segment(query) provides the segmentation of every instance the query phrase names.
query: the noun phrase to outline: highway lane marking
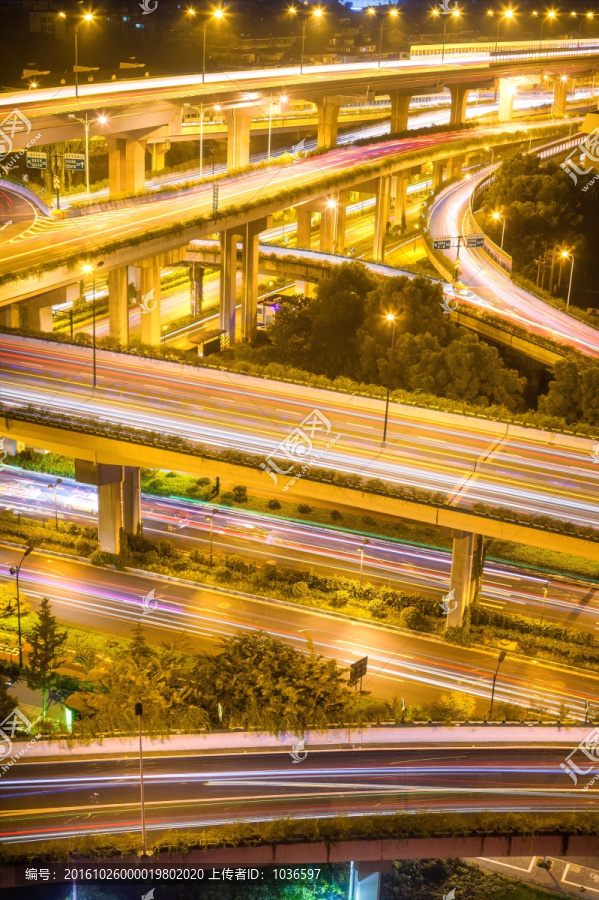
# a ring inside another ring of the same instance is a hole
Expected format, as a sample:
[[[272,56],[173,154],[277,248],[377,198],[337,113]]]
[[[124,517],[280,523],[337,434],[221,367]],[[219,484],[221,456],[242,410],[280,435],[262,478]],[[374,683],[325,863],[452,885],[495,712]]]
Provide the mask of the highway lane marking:
[[[480,857],[477,858],[497,865],[501,865],[505,867],[514,869],[518,871],[529,873],[531,872],[534,865],[537,857],[533,856],[529,865],[528,868],[524,868],[508,863],[504,862],[499,859],[495,859]]]
[[[561,882],[573,886],[580,888],[584,887],[584,891],[591,891],[599,894],[599,888],[593,888],[589,886],[570,881],[566,880],[566,875],[573,864],[567,863],[563,872]],[[580,867],[576,867],[578,870],[580,873]]]

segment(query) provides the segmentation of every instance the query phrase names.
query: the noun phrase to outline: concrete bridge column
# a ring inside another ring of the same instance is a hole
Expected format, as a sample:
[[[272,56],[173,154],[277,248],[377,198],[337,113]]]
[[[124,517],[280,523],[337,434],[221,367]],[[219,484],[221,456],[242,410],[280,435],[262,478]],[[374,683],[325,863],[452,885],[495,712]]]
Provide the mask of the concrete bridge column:
[[[242,314],[242,340],[251,341],[255,338],[257,330],[257,313],[259,270],[259,243],[260,233],[266,230],[272,226],[272,217],[266,217],[247,224],[242,233],[242,295],[243,299]]]
[[[125,532],[133,535],[138,533],[141,529],[142,523],[141,500],[141,471],[139,467],[127,466],[123,467],[124,475],[122,489],[123,513],[123,527]]]
[[[151,154],[151,171],[156,172],[165,168],[165,154],[170,148],[170,141],[165,141],[163,142],[154,142],[149,145],[149,147]]]
[[[296,239],[297,247],[303,249],[311,249],[311,231],[312,227],[311,220],[311,211],[304,206],[296,207],[297,217],[297,224]]]
[[[391,872],[391,862],[381,860],[377,861],[367,862],[363,861],[351,863],[350,873],[349,896],[350,900],[379,900],[381,876],[382,872]]]
[[[564,117],[567,109],[567,95],[569,87],[569,81],[566,79],[565,81],[560,78],[555,81],[554,86],[554,95],[552,109],[552,116]]]
[[[337,98],[325,98],[317,103],[318,119],[318,127],[317,146],[328,150],[336,146],[338,129],[338,116],[341,103]]]
[[[94,485],[98,486],[98,535],[101,550],[117,555],[120,551],[120,532],[123,525],[122,498],[123,467],[118,465],[95,463],[75,459],[75,478],[78,483]]]
[[[448,179],[460,176],[465,160],[465,156],[456,156],[450,158],[448,162],[448,170],[447,175]]]
[[[141,343],[159,347],[161,339],[161,312],[160,281],[161,267],[159,257],[143,262],[140,266],[141,274],[140,283]]]
[[[53,332],[52,306],[75,301],[79,296],[79,282],[46,292],[21,304],[26,309],[26,326],[29,330],[36,331]]]
[[[450,581],[450,593],[448,607],[450,611],[447,617],[447,625],[457,627],[462,625],[465,611],[474,600],[482,572],[483,540],[481,536],[467,532],[453,531],[453,540],[452,563]]]
[[[128,287],[128,267],[123,267],[109,270],[108,275],[109,307],[109,335],[127,346],[129,341],[129,310]]]
[[[398,90],[390,91],[391,107],[391,120],[390,133],[393,134],[405,131],[408,127],[408,113],[412,95],[403,93]]]
[[[513,111],[513,102],[516,89],[514,79],[508,78],[501,78],[499,81],[499,101],[498,122],[508,122],[512,121]]]
[[[334,249],[337,254],[344,254],[345,248],[346,207],[347,203],[347,191],[338,191],[337,196],[336,226],[334,240]]]
[[[225,117],[227,128],[227,170],[231,170],[245,167],[249,164],[250,148],[250,130],[253,115],[244,109],[234,109],[226,112]]]
[[[0,307],[0,325],[5,327],[18,328],[20,324],[19,307],[18,303],[13,303]]]
[[[334,241],[334,234],[336,211],[336,206],[330,206],[328,200],[323,202],[321,210],[320,231],[320,251],[324,253],[333,253]]]
[[[435,191],[440,187],[443,182],[443,176],[445,161],[438,160],[433,163],[432,182],[432,190]]]
[[[385,243],[390,212],[390,176],[381,176],[377,181],[373,250],[373,258],[375,262],[384,262],[385,248]]]
[[[407,206],[407,192],[409,179],[407,174],[400,173],[396,178],[394,211],[395,225],[401,225],[401,218],[405,215]]]
[[[226,332],[231,346],[235,343],[236,331],[236,308],[237,280],[236,275],[238,234],[229,229],[220,233],[220,251],[221,257],[220,280],[220,328]]]
[[[145,163],[146,139],[132,139],[128,137],[107,136],[109,163],[109,192],[111,196],[116,193],[142,191],[145,187]]]
[[[470,89],[465,85],[460,84],[450,85],[451,101],[450,124],[462,124],[466,119],[467,100]]]
[[[190,290],[190,297],[191,315],[195,317],[201,315],[203,302],[203,282],[205,271],[204,267],[193,261],[189,266]]]

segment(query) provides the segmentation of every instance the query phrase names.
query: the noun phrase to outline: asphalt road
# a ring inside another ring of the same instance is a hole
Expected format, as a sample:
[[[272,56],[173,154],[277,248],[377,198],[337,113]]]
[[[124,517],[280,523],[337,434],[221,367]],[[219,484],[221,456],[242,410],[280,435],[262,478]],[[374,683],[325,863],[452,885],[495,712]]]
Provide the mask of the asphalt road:
[[[252,821],[274,818],[330,817],[339,814],[356,815],[430,811],[477,813],[489,810],[520,812],[577,812],[596,809],[599,788],[596,784],[584,793],[559,767],[566,754],[563,746],[555,749],[532,745],[522,748],[419,747],[411,749],[309,751],[306,760],[295,764],[289,752],[146,757],[144,764],[145,805],[148,831],[158,833],[170,829],[191,828],[239,820]],[[2,807],[0,815],[0,840],[4,843],[23,843],[44,839],[61,839],[89,834],[128,832],[139,829],[139,777],[137,757],[115,759],[102,756],[94,760],[33,763],[23,759],[0,780]]]
[[[405,592],[441,598],[449,589],[451,552],[446,549],[375,537],[367,532],[353,533],[342,529],[283,519],[259,513],[177,498],[142,495],[144,534],[151,539],[167,538],[182,549],[208,552],[210,544],[210,512],[214,510],[212,536],[214,555],[238,555],[258,563],[271,561],[333,576],[342,574],[359,580],[361,568],[365,584],[388,585]],[[494,560],[492,551],[485,567],[480,599],[481,606],[514,614],[520,613],[595,634],[599,626],[599,583]],[[97,497],[96,488],[80,485],[66,478],[57,488],[57,509],[54,504],[53,477],[3,466],[0,470],[0,509],[10,509],[27,517],[46,521],[51,528],[57,511],[60,523],[73,522],[96,527]]]
[[[130,637],[139,623],[152,642],[179,640],[190,653],[214,650],[219,639],[243,631],[260,629],[305,651],[311,641],[317,652],[336,659],[343,668],[368,655],[368,673],[363,682],[363,689],[383,698],[403,697],[408,704],[429,701],[444,691],[459,691],[477,698],[477,713],[482,717],[488,710],[493,675],[497,665],[497,652],[465,648],[416,633],[404,633],[376,624],[236,592],[226,588],[208,588],[193,584],[170,582],[158,576],[148,577],[54,557],[38,550],[28,557],[20,575],[21,589],[35,607],[44,596],[49,597],[60,621],[108,634]],[[599,674],[569,670],[550,663],[508,655],[501,667],[495,694],[496,702],[505,701],[557,714],[563,706],[580,720],[585,720],[585,700],[589,700],[591,717],[599,712]],[[19,561],[22,552],[0,546],[0,576],[3,582],[11,579],[8,569]],[[153,590],[155,600],[150,604],[143,599]]]

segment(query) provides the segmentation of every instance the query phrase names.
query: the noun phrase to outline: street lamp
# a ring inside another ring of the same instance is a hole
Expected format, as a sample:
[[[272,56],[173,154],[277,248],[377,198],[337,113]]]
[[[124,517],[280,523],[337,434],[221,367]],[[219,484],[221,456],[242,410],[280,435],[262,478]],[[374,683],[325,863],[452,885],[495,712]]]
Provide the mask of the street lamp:
[[[531,153],[531,149],[532,139],[533,136],[531,131],[525,128],[524,132],[528,134],[529,134],[529,144],[528,151],[529,155]]]
[[[86,12],[82,18],[77,20],[75,24],[74,35],[75,63],[75,96],[79,97],[78,67],[78,37],[79,27],[82,22],[91,23],[94,19],[94,15],[90,12]],[[66,19],[68,15],[64,12],[59,12],[58,15],[60,19]]]
[[[506,650],[501,650],[499,654],[497,666],[496,670],[493,677],[491,698],[491,702],[489,714],[489,719],[491,718],[493,710],[494,697],[496,682],[500,664],[503,662],[506,657]]]
[[[382,445],[384,446],[386,442],[387,429],[388,423],[388,417],[390,394],[391,370],[392,355],[394,348],[395,331],[396,325],[396,316],[392,313],[390,313],[385,316],[386,321],[392,324],[391,349],[391,353],[389,361],[388,371],[387,388],[385,413]]]
[[[102,125],[106,124],[109,118],[105,115],[98,115],[95,119],[91,119],[86,112],[84,119],[70,113],[68,117],[82,124],[83,124],[85,133],[86,179],[86,194],[89,200],[90,192],[89,156],[89,130],[90,124],[94,121]]]
[[[57,495],[57,486],[63,483],[61,478],[57,478],[55,483],[47,485],[49,488],[53,489],[54,495],[55,517],[55,526],[58,530],[58,518]]]
[[[203,57],[202,78],[202,82],[205,83],[206,67],[206,36],[208,24],[214,20],[223,20],[225,17],[225,10],[219,7],[206,16],[203,26]],[[196,13],[195,9],[191,8],[187,8],[186,13],[191,18],[195,17]]]
[[[360,586],[362,586],[363,576],[364,552],[365,548],[369,543],[369,539],[365,538],[363,542],[359,547],[360,557]]]
[[[271,97],[269,108],[269,119],[268,142],[268,151],[267,158],[269,162],[271,158],[271,147],[272,125],[272,113],[274,101]],[[279,113],[281,108],[281,104],[287,102],[287,98],[284,94],[279,97]]]
[[[380,69],[382,62],[383,31],[385,18],[385,14],[379,14],[376,8],[372,7],[368,7],[366,11],[369,16],[379,16],[380,18],[379,56],[378,65]],[[398,8],[393,7],[388,11],[388,16],[394,19],[398,17],[399,13]]]
[[[16,592],[17,606],[18,628],[19,658],[19,666],[21,670],[23,666],[23,654],[22,643],[21,620],[20,603],[19,578],[21,568],[26,557],[33,551],[33,547],[29,546],[25,550],[21,559],[18,565],[9,569],[11,575],[16,575]]]
[[[498,212],[494,212],[492,215],[492,219],[496,221],[502,219],[503,221],[502,233],[501,242],[501,248],[503,251],[506,223],[506,219],[503,215]]]
[[[142,726],[143,706],[141,702],[135,703],[134,711],[138,721],[139,749],[140,777],[140,795],[141,817],[142,841],[142,856],[146,858],[147,854],[146,836],[145,812],[144,791],[143,768]]]
[[[571,258],[571,268],[567,298],[567,302],[566,307],[568,309],[570,304],[572,285],[574,266],[574,256],[565,250],[560,253],[563,259],[567,258]]]
[[[92,320],[93,324],[92,328],[93,362],[93,388],[95,389],[97,385],[96,343],[96,299],[95,282],[96,270],[104,265],[104,261],[100,261],[94,266],[87,264],[82,267],[85,274],[93,273],[92,304]]]
[[[305,47],[306,25],[307,20],[311,16],[317,20],[321,20],[324,14],[323,10],[319,7],[312,10],[303,11],[302,18],[302,37],[301,46],[300,69],[300,74],[303,74],[304,54]],[[288,13],[293,16],[298,15],[301,10],[297,7],[288,7]]]
[[[447,25],[450,18],[458,19],[462,16],[461,10],[457,8],[452,9],[449,15],[444,14],[444,27],[443,32],[442,55],[442,61],[443,63],[446,39]],[[432,11],[432,15],[436,18],[441,14],[441,10],[436,6]]]
[[[498,48],[499,34],[500,28],[502,21],[513,21],[515,17],[514,9],[508,8],[498,15],[497,24],[496,37],[495,48],[496,52]],[[488,15],[493,16],[494,12],[491,10],[489,10]]]
[[[486,146],[485,149],[486,151],[491,153],[491,164],[493,167],[494,163],[494,149],[495,148]]]
[[[192,109],[200,113],[200,179],[202,178],[203,172],[203,137],[204,115],[211,107],[204,107],[204,104],[200,104],[200,108],[189,103],[185,103],[184,106]],[[215,103],[212,107],[212,111],[217,112],[221,112],[221,106]]]
[[[542,20],[540,40],[539,49],[542,49],[543,32],[545,24],[549,21],[552,22],[556,20],[557,16],[557,11],[552,9],[545,14]],[[533,15],[537,15],[537,14],[533,12]]]

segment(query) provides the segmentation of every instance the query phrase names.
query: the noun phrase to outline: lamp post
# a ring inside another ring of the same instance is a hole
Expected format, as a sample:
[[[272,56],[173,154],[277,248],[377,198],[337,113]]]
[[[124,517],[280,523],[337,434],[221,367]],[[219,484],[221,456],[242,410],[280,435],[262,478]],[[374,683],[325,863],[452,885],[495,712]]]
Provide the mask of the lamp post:
[[[527,129],[525,129],[525,133],[529,134],[529,143],[528,152],[530,155],[531,151],[532,139],[533,136],[531,131]]]
[[[362,586],[363,576],[364,554],[365,547],[369,544],[369,539],[364,539],[363,544],[359,546],[360,558],[360,586]]]
[[[497,221],[501,219],[503,222],[501,242],[500,246],[503,251],[504,243],[505,231],[506,223],[506,219],[503,215],[498,212],[494,212],[492,215],[492,218]]]
[[[92,337],[93,359],[93,388],[95,389],[97,385],[97,371],[96,348],[96,292],[95,283],[96,270],[104,265],[104,261],[100,261],[94,266],[87,264],[83,266],[83,270],[86,274],[93,273],[92,288]]]
[[[380,25],[379,48],[379,52],[378,67],[380,68],[382,64],[383,31],[384,27],[385,16],[380,13]],[[388,11],[388,16],[394,19],[398,17],[399,11],[393,7]],[[373,7],[368,7],[366,11],[369,16],[379,16],[377,9]]]
[[[492,147],[487,147],[489,146],[485,147],[485,150],[491,153],[491,164],[493,167],[494,163],[494,148]]]
[[[496,53],[498,48],[499,34],[500,28],[502,20],[507,21],[514,21],[514,9],[508,8],[498,15],[497,27],[496,36],[495,49]],[[492,11],[489,12],[492,14]]]
[[[93,119],[90,118],[86,112],[85,118],[81,118],[73,114],[69,114],[69,118],[83,124],[85,133],[85,154],[86,176],[86,194],[89,200],[90,192],[89,157],[89,129],[90,125],[94,120],[100,124],[106,124],[108,117],[104,115],[100,115]]]
[[[458,19],[462,16],[461,10],[456,7],[448,14],[444,14],[443,42],[442,43],[442,63],[444,60],[444,55],[447,31],[447,25],[450,18]],[[441,10],[436,6],[432,11],[432,15],[436,18],[441,14]]]
[[[562,259],[571,258],[571,267],[568,290],[566,308],[568,309],[570,304],[572,285],[574,266],[574,257],[569,252],[565,250],[561,252]]]
[[[557,17],[557,12],[553,9],[548,11],[542,19],[541,31],[539,49],[542,49],[542,44],[544,27],[547,21],[553,22]],[[533,16],[537,14],[533,12]]]
[[[201,179],[203,176],[203,138],[204,116],[207,111],[209,111],[209,107],[204,107],[203,103],[199,107],[185,102],[184,106],[199,112],[200,116],[200,170],[199,174]],[[215,103],[212,107],[212,111],[217,112],[221,112],[221,106]]]
[[[203,26],[203,54],[202,77],[202,82],[205,83],[206,69],[206,37],[208,24],[213,20],[223,20],[225,16],[225,10],[219,7],[206,16]],[[194,8],[188,8],[186,12],[188,16],[192,18],[197,14]]]
[[[496,684],[497,677],[500,665],[504,660],[506,656],[506,650],[501,650],[499,654],[497,666],[493,678],[492,686],[491,701],[489,715],[489,719],[491,718],[493,710],[494,696]]]
[[[141,702],[137,702],[134,709],[138,722],[139,748],[140,778],[140,795],[141,817],[142,841],[142,856],[147,856],[145,810],[143,770],[142,726],[143,706]]]
[[[79,27],[82,22],[90,23],[94,20],[94,16],[90,11],[89,13],[84,14],[81,20],[77,20],[75,24],[74,35],[75,65],[75,96],[79,97],[78,68],[78,37]],[[64,12],[59,12],[58,16],[62,19],[66,19],[68,15]]]
[[[48,486],[53,489],[54,495],[55,517],[55,526],[58,530],[58,518],[57,495],[57,486],[63,483],[61,478],[57,478],[55,482]]]
[[[322,19],[324,13],[320,7],[317,7],[311,11],[307,10],[302,12],[302,30],[301,45],[300,68],[300,74],[303,74],[306,29],[306,24],[310,16],[311,16],[318,20]],[[296,7],[293,6],[288,8],[289,14],[293,16],[299,14],[300,10]]]
[[[9,569],[11,575],[16,575],[16,592],[17,606],[18,628],[19,660],[19,666],[21,670],[23,667],[23,655],[22,642],[21,621],[20,602],[19,577],[21,568],[25,559],[32,551],[34,547],[27,547],[24,552],[21,560],[18,565]]]
[[[382,445],[384,446],[386,442],[387,429],[388,425],[388,417],[390,394],[391,372],[392,355],[394,348],[395,331],[396,325],[396,316],[390,313],[385,316],[387,322],[392,323],[391,350],[391,355],[389,361],[387,385],[386,401],[383,436]]]

